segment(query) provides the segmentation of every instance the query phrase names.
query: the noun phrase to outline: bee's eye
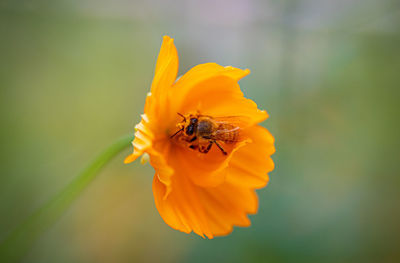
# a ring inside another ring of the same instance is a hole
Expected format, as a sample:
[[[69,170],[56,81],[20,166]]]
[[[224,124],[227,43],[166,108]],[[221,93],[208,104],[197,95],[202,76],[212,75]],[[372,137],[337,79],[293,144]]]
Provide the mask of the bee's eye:
[[[192,135],[194,133],[194,129],[193,125],[189,125],[188,127],[187,125],[186,132],[187,135]]]
[[[198,119],[196,118],[191,118],[190,121],[191,124],[196,124],[198,121]]]

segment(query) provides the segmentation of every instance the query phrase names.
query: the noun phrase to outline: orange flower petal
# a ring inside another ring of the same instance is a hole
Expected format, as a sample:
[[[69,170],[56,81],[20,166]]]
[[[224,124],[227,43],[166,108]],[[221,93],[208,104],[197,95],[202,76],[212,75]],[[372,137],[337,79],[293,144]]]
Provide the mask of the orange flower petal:
[[[207,220],[204,216],[201,205],[192,183],[186,177],[178,178],[176,173],[172,178],[174,190],[169,194],[167,198],[163,198],[167,190],[164,184],[158,183],[159,180],[156,176],[153,181],[153,192],[157,209],[162,217],[168,225],[175,229],[188,233],[193,231],[204,238],[204,234],[211,238],[213,237],[212,233],[207,227]]]
[[[168,98],[167,94],[169,89],[175,81],[177,76],[179,62],[176,48],[173,42],[173,39],[168,36],[164,36],[163,42],[160,51],[157,61],[153,81],[151,87],[151,91],[148,95],[145,106],[145,112],[151,119],[155,119],[160,117],[164,112],[168,110]]]
[[[206,74],[201,79],[198,75],[199,80],[190,82],[187,80],[182,80],[183,77],[174,85],[172,93],[175,101],[174,106],[175,111],[185,114],[192,112],[194,113],[198,111],[202,114],[209,115],[216,117],[231,116],[240,116],[248,118],[250,125],[258,123],[264,120],[268,117],[267,113],[258,109],[256,103],[249,99],[246,99],[241,91],[236,79],[229,75],[221,71],[219,72],[215,72],[216,75],[211,76]],[[243,73],[243,75],[247,72],[236,69]]]
[[[185,148],[176,146],[173,151],[173,153],[168,160],[172,164],[178,164],[180,172],[192,180],[191,181],[197,185],[204,187],[214,187],[224,182],[226,176],[227,168],[231,158],[234,154],[237,151],[246,144],[249,143],[249,140],[244,140],[234,145],[224,145],[225,149],[229,154],[227,156],[223,155],[218,147],[214,145],[209,152],[205,154]]]
[[[144,114],[143,113],[141,122],[135,126],[136,131],[135,133],[135,137],[132,143],[134,150],[132,154],[127,157],[124,161],[124,163],[129,163],[134,161],[141,155],[146,151],[152,147],[153,142],[154,138],[154,134],[153,133],[149,127],[149,121],[146,115]]]
[[[219,76],[225,76],[230,78],[236,82],[251,72],[248,69],[244,70],[232,67],[224,67],[214,63],[206,63],[195,66],[177,80],[170,91],[170,98],[174,99],[174,104],[179,107],[183,102],[190,98],[190,92],[196,89],[196,86],[206,80]]]
[[[204,188],[199,190],[205,210],[206,217],[208,220],[210,229],[214,236],[219,236],[228,234],[233,231],[233,226],[246,227],[252,225],[246,214],[256,214],[258,207],[258,199],[254,190],[231,184],[226,182],[214,188]]]
[[[159,174],[161,181],[169,185],[169,177],[172,173],[166,163],[162,155],[153,149],[153,142],[165,136],[165,130],[155,127],[160,124],[155,121],[161,118],[160,115],[166,107],[168,107],[167,95],[168,89],[175,81],[178,70],[178,58],[177,51],[172,38],[165,36],[163,41],[157,61],[153,80],[151,90],[146,99],[145,110],[145,114],[142,115],[142,120],[136,127],[135,137],[132,143],[134,147],[134,152],[125,159],[123,163],[128,163],[132,162],[145,152],[148,151],[151,155],[151,163],[157,167],[162,167],[161,171]]]
[[[228,183],[224,183],[216,187],[206,188],[194,185],[185,175],[176,174],[173,177],[174,190],[170,193],[167,199],[162,198],[165,194],[166,189],[165,185],[161,184],[156,176],[153,183],[153,190],[156,206],[165,222],[173,228],[188,233],[192,231],[201,236],[205,235],[210,239],[216,236],[228,234],[232,231],[234,225],[241,226],[249,226],[250,224],[247,214],[252,213],[256,213],[258,205],[257,197],[254,190],[245,188]]]
[[[130,155],[125,158],[124,163],[129,163],[134,161],[145,152],[149,153],[150,157],[150,162],[156,171],[156,175],[162,183],[166,185],[167,188],[166,197],[171,190],[171,182],[170,178],[173,174],[173,169],[166,163],[166,158],[169,154],[170,149],[171,145],[167,140],[161,140],[155,141],[155,137],[153,133],[149,127],[148,119],[146,115],[142,115],[142,119],[140,123],[135,126],[136,131],[135,133],[135,137],[132,143],[134,147],[134,152]]]
[[[184,86],[189,83],[190,85],[194,85],[205,80],[206,79],[211,78],[215,76],[224,75],[230,77],[236,81],[237,81],[251,73],[249,69],[244,70],[230,66],[225,67],[214,63],[203,63],[205,64],[200,64],[196,66],[191,69],[185,74],[177,80],[175,87],[180,90],[179,86],[183,85]]]
[[[228,165],[226,181],[232,184],[249,188],[260,188],[265,186],[268,182],[269,178],[267,173],[274,169],[274,163],[270,157],[275,151],[274,144],[274,139],[267,129],[257,125],[246,130],[247,137],[251,138],[252,142],[245,145],[238,151],[234,153]]]
[[[155,145],[149,152],[150,158],[150,163],[155,170],[156,171],[156,175],[161,182],[166,186],[166,190],[164,198],[167,198],[168,194],[172,191],[171,183],[171,177],[174,173],[174,171],[171,167],[167,162],[167,158],[170,154],[170,150],[171,146],[169,143],[164,142],[160,142]]]

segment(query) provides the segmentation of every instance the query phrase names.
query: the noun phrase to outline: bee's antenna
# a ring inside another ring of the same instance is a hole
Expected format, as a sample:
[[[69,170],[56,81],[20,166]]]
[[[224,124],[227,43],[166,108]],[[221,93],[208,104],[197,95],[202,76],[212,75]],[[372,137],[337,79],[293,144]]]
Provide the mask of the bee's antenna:
[[[184,127],[181,128],[181,129],[176,132],[171,136],[169,137],[172,138],[184,130]]]
[[[184,115],[178,112],[177,114],[183,118],[183,122],[184,120],[186,123],[186,119]]]

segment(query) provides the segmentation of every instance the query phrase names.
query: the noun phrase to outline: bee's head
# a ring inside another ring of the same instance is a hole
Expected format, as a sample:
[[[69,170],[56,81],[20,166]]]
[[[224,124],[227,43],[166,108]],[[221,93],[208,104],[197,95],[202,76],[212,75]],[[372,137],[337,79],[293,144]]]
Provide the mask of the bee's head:
[[[187,125],[185,129],[185,134],[189,136],[193,135],[197,128],[198,120],[199,119],[195,117],[191,117],[187,123]]]
[[[182,132],[186,135],[189,136],[191,136],[196,132],[198,123],[198,118],[195,116],[191,114],[186,116],[180,113],[176,113],[183,118],[181,122],[180,122],[176,125],[179,130],[174,134],[171,136],[169,137],[173,138],[176,135]]]

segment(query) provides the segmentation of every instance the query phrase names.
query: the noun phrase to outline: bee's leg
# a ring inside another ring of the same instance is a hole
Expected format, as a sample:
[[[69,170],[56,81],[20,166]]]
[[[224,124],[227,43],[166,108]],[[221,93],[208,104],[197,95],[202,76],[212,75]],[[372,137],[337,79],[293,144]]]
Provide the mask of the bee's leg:
[[[193,142],[198,138],[195,136],[189,140],[189,142]]]
[[[212,146],[214,142],[215,141],[205,141],[209,143],[208,144],[207,146],[204,144],[199,145],[199,152],[204,153],[204,154],[208,153]]]
[[[204,145],[199,145],[199,148],[198,149],[200,153],[207,153],[206,148]]]
[[[214,142],[215,141],[210,141],[210,142],[206,149],[203,150],[203,153],[208,153],[212,146]]]
[[[224,155],[227,155],[227,153],[219,143],[215,140],[212,142],[215,143]]]
[[[198,148],[197,145],[192,145],[194,144],[191,145],[188,147],[194,150],[196,150]]]

